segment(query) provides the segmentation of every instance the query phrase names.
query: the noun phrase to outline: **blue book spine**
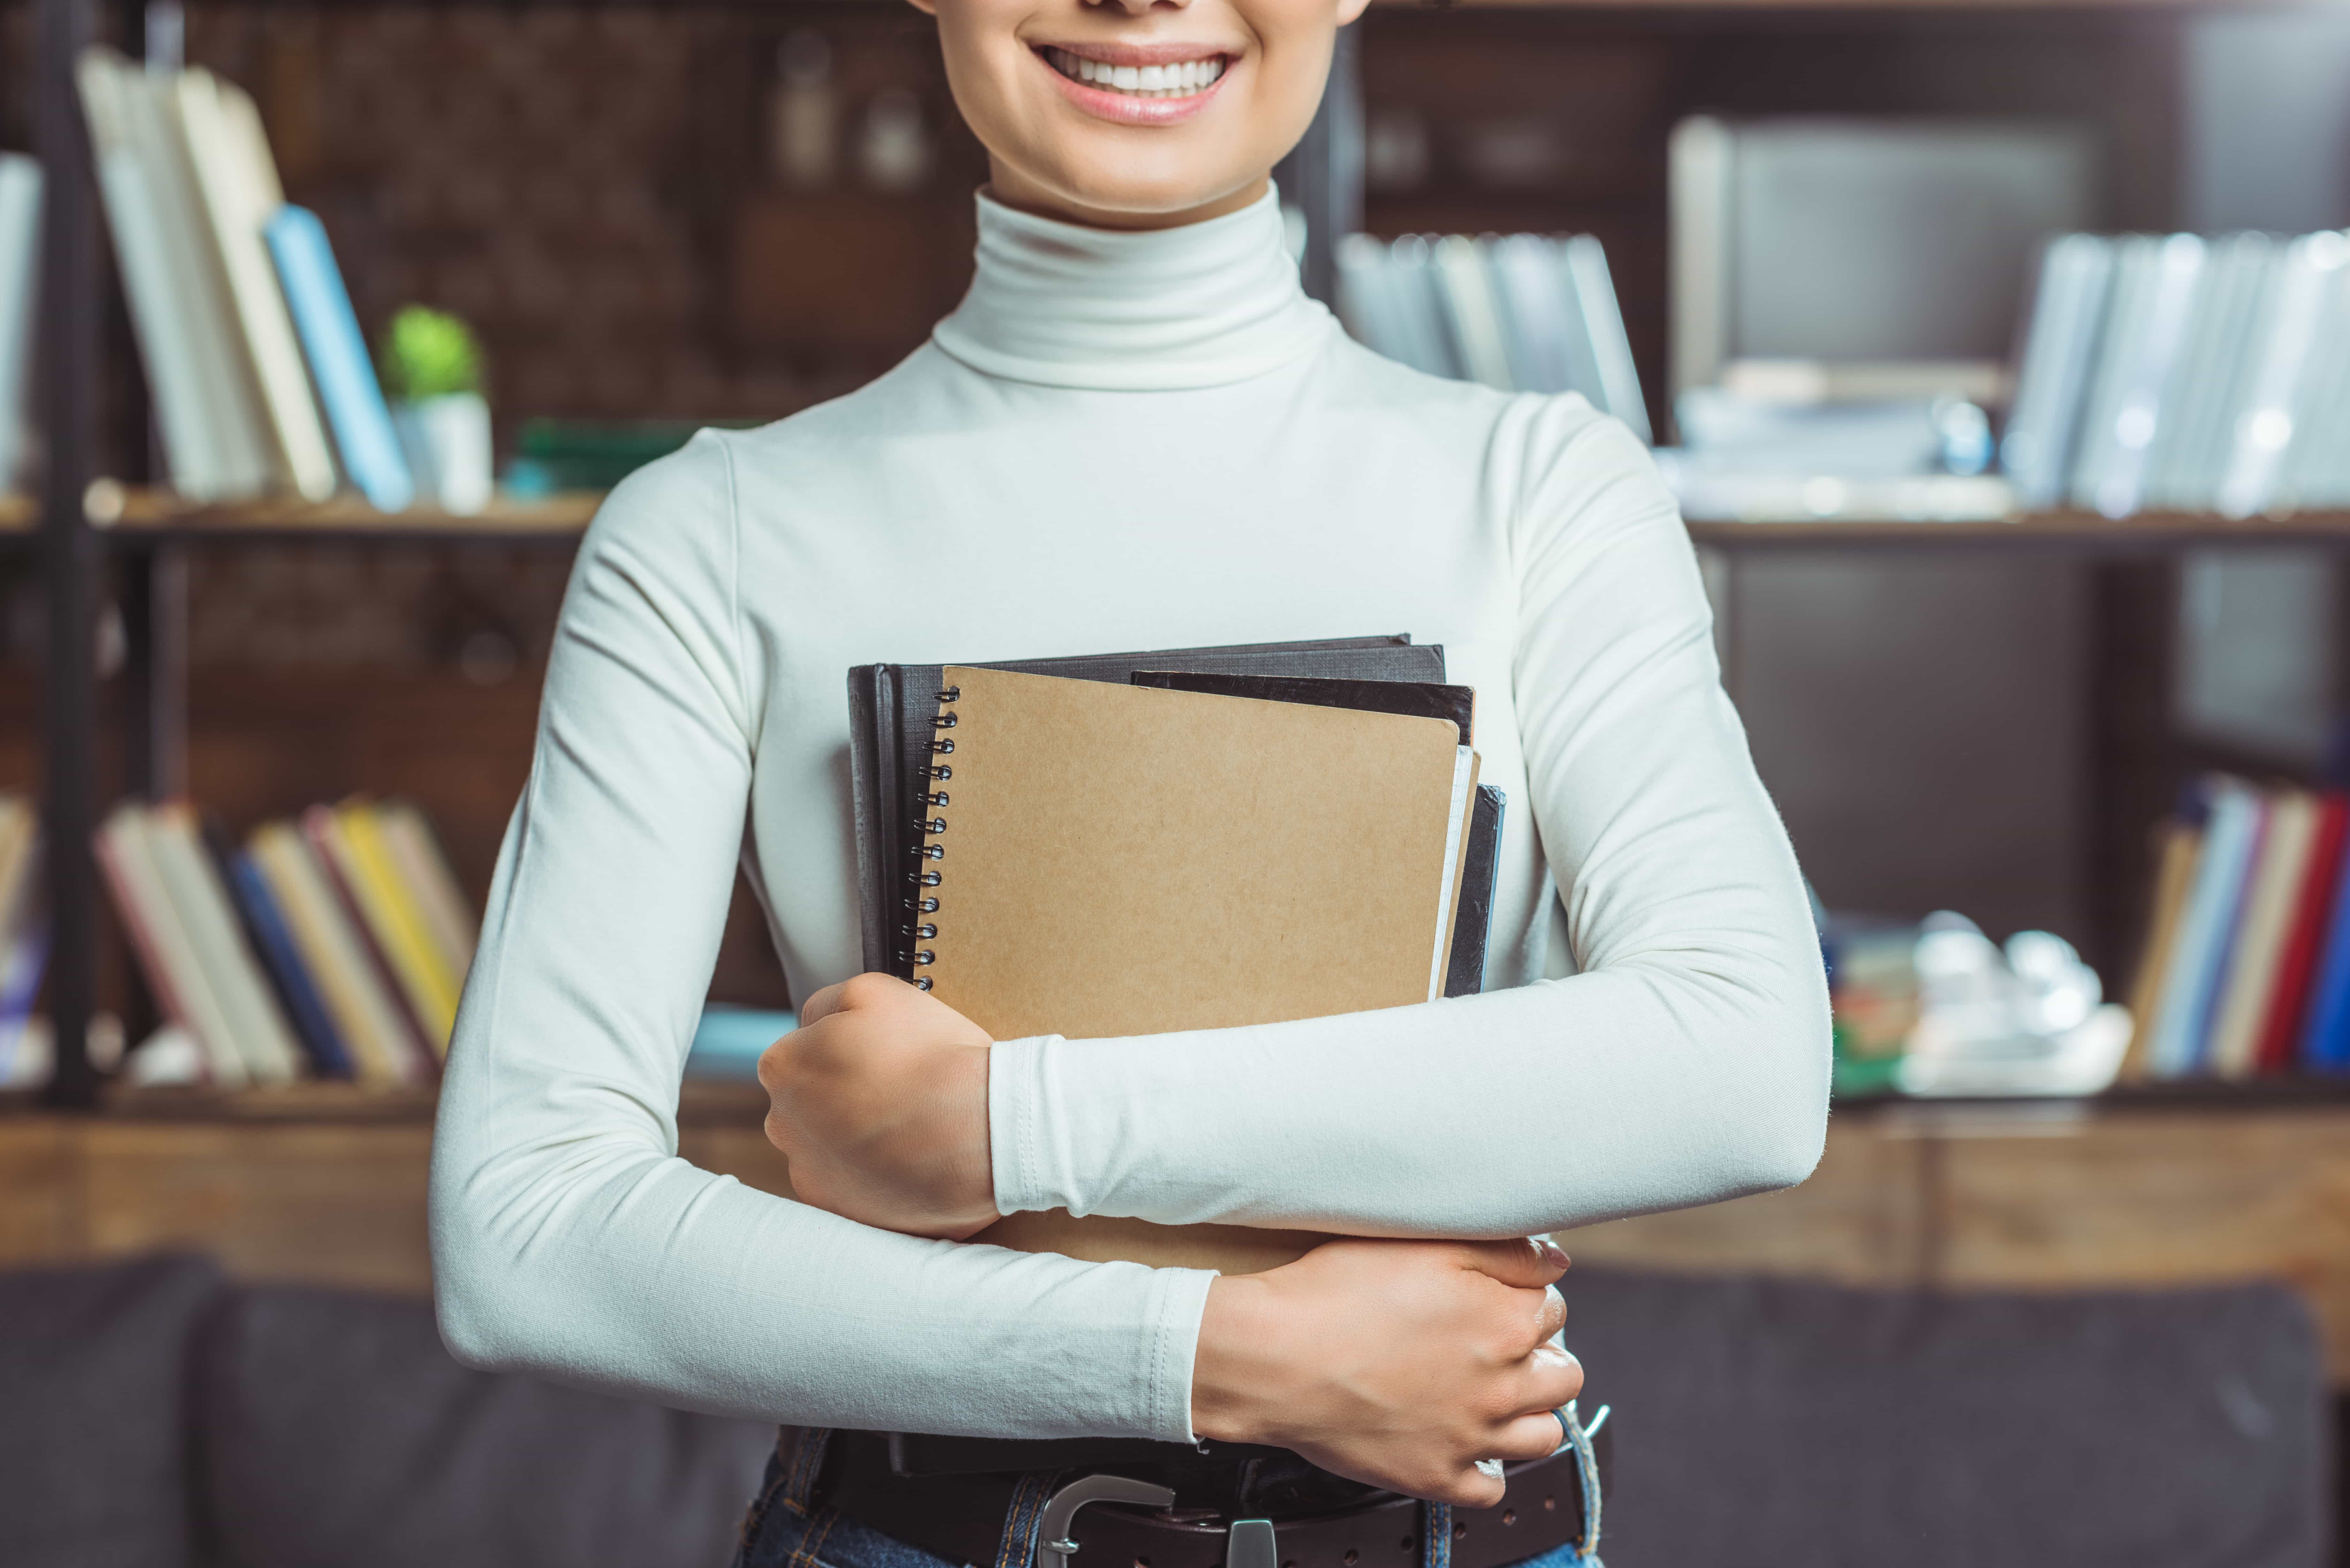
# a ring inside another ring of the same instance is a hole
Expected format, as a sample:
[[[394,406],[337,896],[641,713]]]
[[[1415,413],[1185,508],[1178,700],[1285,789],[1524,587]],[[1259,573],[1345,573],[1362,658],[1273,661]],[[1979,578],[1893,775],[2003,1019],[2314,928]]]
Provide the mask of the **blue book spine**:
[[[0,1084],[13,1083],[26,1025],[31,1017],[45,971],[50,946],[49,929],[46,919],[36,919],[21,927],[5,954],[0,956]]]
[[[2331,922],[2317,958],[2312,997],[2300,1046],[2302,1064],[2313,1072],[2340,1073],[2350,1069],[2350,908],[2342,901],[2350,891],[2350,848],[2346,848],[2337,877]]]
[[[2231,943],[2233,923],[2260,820],[2258,801],[2250,789],[2228,780],[2210,780],[2199,786],[2195,807],[2207,815],[2203,845],[2154,1019],[2147,1060],[2156,1077],[2173,1078],[2193,1073],[2200,1064],[2206,1025]]]
[[[374,506],[386,512],[404,510],[414,499],[414,483],[324,227],[314,213],[290,204],[281,207],[266,224],[265,237],[323,408],[348,476]]]
[[[261,872],[249,855],[240,852],[224,856],[237,903],[295,1029],[320,1077],[347,1078],[354,1075],[349,1054],[312,980]]]

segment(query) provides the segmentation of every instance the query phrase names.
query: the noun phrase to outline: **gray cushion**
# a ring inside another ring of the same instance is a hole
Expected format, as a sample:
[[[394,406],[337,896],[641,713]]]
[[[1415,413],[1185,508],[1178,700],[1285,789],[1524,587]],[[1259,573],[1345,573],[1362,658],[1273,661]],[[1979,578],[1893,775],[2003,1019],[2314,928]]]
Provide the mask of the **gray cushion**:
[[[1567,1278],[1568,1341],[1587,1367],[1586,1415],[1602,1401],[1617,1406],[1617,1474],[1604,1520],[1602,1554],[1616,1568],[2318,1568],[2326,1561],[2329,1407],[2317,1337],[2305,1307],[2285,1289],[2269,1286],[2052,1295],[1872,1292],[1784,1282],[1687,1280],[1576,1268]]]
[[[212,1264],[195,1260],[160,1258],[96,1268],[36,1269],[0,1273],[0,1561],[14,1568],[179,1568],[194,1561],[189,1545],[190,1480],[186,1459],[186,1354],[193,1324],[221,1293],[221,1278]]]
[[[223,1568],[722,1568],[776,1433],[775,1428],[684,1413],[460,1367],[444,1349],[423,1302],[281,1286],[240,1292],[213,1320],[199,1353],[199,1459],[212,1501],[211,1535]]]

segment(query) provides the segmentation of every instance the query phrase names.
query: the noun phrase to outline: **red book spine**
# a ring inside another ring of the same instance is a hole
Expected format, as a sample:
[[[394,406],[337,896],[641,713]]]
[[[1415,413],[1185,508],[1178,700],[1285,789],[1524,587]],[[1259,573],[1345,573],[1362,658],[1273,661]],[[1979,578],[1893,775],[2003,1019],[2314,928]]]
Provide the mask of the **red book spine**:
[[[2320,800],[2319,815],[2268,1008],[2255,1048],[2255,1069],[2262,1074],[2290,1071],[2308,1004],[2317,957],[2335,913],[2334,903],[2346,840],[2350,840],[2350,797],[2331,791]]]

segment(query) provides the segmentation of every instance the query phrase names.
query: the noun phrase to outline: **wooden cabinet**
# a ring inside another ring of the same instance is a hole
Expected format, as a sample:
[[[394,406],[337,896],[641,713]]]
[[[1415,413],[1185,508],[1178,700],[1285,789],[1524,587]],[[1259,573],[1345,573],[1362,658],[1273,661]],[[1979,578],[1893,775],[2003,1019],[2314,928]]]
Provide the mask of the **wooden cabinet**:
[[[2321,1320],[2337,1382],[2350,1386],[2350,1105],[2292,1108],[2175,1110],[2074,1106],[1900,1106],[1839,1114],[1818,1172],[1800,1188],[1700,1209],[1586,1227],[1561,1238],[1579,1262],[1642,1268],[1791,1273],[1885,1287],[2057,1288],[2278,1279],[2301,1290]],[[431,1102],[304,1093],[221,1106],[192,1102],[85,1117],[27,1114],[0,1117],[0,1266],[178,1249],[208,1251],[242,1276],[421,1293],[431,1284],[425,1212]],[[769,1192],[785,1189],[784,1167],[759,1130],[764,1102],[754,1090],[694,1091],[680,1112],[681,1154]]]

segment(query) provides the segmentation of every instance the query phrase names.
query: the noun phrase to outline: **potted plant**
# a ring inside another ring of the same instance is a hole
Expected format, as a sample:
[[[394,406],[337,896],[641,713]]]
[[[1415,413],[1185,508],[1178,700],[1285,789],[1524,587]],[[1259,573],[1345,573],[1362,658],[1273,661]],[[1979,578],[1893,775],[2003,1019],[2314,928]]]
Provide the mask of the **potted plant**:
[[[490,410],[482,391],[482,358],[473,332],[454,315],[420,306],[408,306],[395,314],[380,340],[381,372],[399,434],[416,478],[420,499],[430,499],[449,514],[470,516],[482,511],[492,496],[493,441]]]

